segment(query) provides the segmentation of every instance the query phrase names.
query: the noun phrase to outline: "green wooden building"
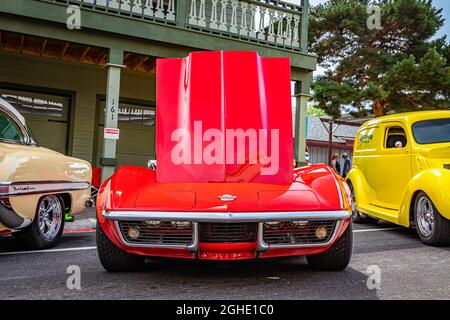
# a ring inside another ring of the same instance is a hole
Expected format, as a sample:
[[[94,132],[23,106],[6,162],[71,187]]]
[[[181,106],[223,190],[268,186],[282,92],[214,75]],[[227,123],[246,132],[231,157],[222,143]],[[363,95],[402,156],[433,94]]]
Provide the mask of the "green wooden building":
[[[316,57],[307,53],[308,0],[30,0],[0,0],[0,96],[15,106],[25,117],[40,144],[69,155],[91,161],[94,167],[104,167],[104,177],[109,176],[117,165],[127,164],[145,166],[148,160],[155,158],[156,59],[160,57],[185,57],[192,51],[213,50],[251,50],[267,57],[290,57],[296,110],[295,148],[297,161],[304,161],[306,103],[313,71],[316,65]],[[104,127],[120,129],[120,140],[104,139]]]

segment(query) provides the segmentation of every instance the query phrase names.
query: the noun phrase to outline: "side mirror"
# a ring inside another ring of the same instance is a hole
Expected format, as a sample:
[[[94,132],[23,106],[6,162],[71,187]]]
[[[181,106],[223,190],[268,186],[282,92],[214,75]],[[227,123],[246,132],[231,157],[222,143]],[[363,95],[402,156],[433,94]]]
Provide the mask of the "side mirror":
[[[155,160],[149,160],[147,166],[150,170],[155,170],[156,172],[157,168],[157,161]]]

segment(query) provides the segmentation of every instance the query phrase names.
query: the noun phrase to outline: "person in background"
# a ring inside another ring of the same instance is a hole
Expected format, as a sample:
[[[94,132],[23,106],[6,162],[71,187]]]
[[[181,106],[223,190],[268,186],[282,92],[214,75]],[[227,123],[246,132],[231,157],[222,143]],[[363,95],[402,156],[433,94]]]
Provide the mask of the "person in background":
[[[339,154],[335,153],[332,158],[332,160],[331,164],[334,171],[339,175],[341,174],[341,168],[339,158]]]
[[[347,175],[351,168],[351,162],[350,158],[349,158],[347,153],[343,153],[342,158],[343,156],[344,162],[342,173],[342,177],[345,178],[346,178]]]

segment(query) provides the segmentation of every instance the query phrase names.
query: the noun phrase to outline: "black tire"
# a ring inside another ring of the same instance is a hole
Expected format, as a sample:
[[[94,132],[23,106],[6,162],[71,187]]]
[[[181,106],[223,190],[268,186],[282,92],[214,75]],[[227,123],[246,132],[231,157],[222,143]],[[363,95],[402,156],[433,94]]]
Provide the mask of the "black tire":
[[[47,249],[55,246],[59,242],[64,229],[65,221],[64,203],[63,199],[59,196],[53,195],[48,195],[42,197],[38,202],[35,217],[31,225],[22,231],[19,236],[21,237],[24,242],[25,246],[29,248],[38,250]],[[61,218],[60,223],[58,228],[53,236],[47,238],[41,231],[39,225],[39,220],[38,218],[40,205],[49,198],[55,201],[59,202]]]
[[[96,234],[97,251],[100,259],[101,263],[105,270],[112,272],[122,272],[137,271],[142,269],[144,265],[145,261],[145,257],[131,254],[124,251],[119,248],[106,236],[101,227],[97,221]]]
[[[352,223],[350,223],[346,230],[333,246],[326,251],[322,253],[314,255],[310,255],[306,256],[308,264],[312,268],[316,270],[331,271],[339,271],[345,269],[348,265],[350,261],[352,253],[353,246],[353,242]]]
[[[450,245],[450,220],[445,219],[439,212],[432,201],[427,194],[423,192],[419,192],[415,198],[414,205],[414,218],[415,228],[417,233],[419,237],[422,242],[428,245],[435,246],[446,246]],[[425,234],[421,229],[418,223],[420,212],[419,214],[420,209],[419,208],[421,201],[429,201],[430,209],[432,209],[432,218],[434,222],[434,225],[431,230],[431,234]]]
[[[349,186],[351,191],[352,197],[353,206],[352,207],[352,221],[355,223],[360,224],[371,223],[375,224],[378,223],[378,220],[374,218],[368,216],[359,212],[356,205],[356,195],[353,186],[349,180]]]

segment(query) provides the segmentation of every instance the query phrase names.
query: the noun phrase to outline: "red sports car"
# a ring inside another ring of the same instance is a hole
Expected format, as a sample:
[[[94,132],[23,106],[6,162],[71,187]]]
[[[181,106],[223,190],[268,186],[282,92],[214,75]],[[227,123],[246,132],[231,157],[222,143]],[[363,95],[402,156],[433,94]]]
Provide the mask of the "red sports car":
[[[137,270],[144,265],[145,256],[213,260],[230,260],[298,256],[306,256],[311,268],[326,270],[342,270],[348,265],[352,253],[351,198],[347,185],[327,165],[314,165],[293,169],[293,140],[289,58],[263,58],[252,52],[199,52],[182,59],[159,59],[157,65],[157,127],[156,146],[158,165],[156,170],[129,166],[120,167],[113,176],[102,184],[97,199],[98,224],[97,229],[97,248],[102,265],[109,271]]]

